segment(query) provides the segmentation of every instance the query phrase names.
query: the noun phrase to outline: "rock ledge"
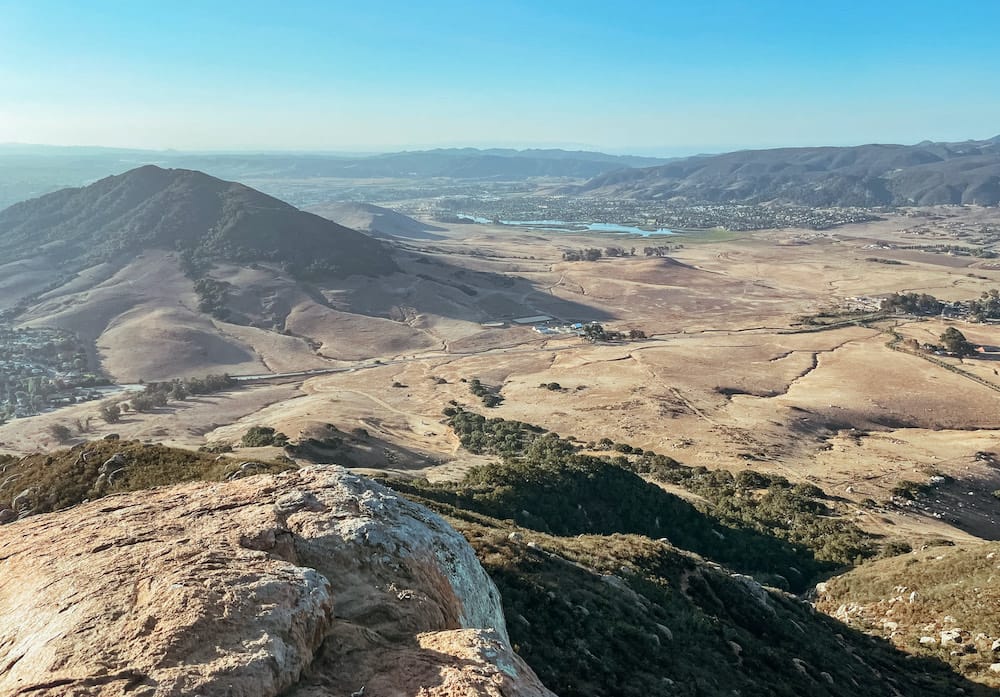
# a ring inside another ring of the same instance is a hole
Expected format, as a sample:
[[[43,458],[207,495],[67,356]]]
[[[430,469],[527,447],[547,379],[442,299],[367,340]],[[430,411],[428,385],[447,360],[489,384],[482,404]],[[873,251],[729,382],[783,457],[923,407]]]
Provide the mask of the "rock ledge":
[[[193,695],[239,697],[349,695],[437,695],[550,696],[532,672],[510,648],[498,594],[467,542],[438,515],[340,467],[313,467],[271,476],[258,476],[225,483],[200,483],[113,496],[56,513],[33,517],[0,528],[0,695],[127,695],[138,697]]]

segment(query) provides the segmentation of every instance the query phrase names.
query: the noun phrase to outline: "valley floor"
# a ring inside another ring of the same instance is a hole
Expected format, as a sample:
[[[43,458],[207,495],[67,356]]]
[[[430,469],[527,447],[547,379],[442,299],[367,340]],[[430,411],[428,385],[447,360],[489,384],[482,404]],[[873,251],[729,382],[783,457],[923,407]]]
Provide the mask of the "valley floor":
[[[204,372],[237,344],[232,373],[260,374],[325,369],[339,372],[258,381],[232,393],[189,399],[109,426],[96,418],[96,404],[79,405],[0,426],[0,449],[20,453],[50,448],[52,423],[84,424],[88,438],[109,433],[195,448],[213,440],[237,444],[250,425],[269,424],[294,440],[328,423],[344,431],[363,428],[377,444],[354,456],[353,466],[444,479],[457,477],[484,459],[462,451],[440,415],[450,400],[501,417],[528,421],[584,442],[608,438],[668,455],[688,465],[739,471],[747,467],[817,484],[852,508],[858,523],[869,530],[913,540],[942,538],[958,541],[1000,538],[1000,516],[992,493],[1000,484],[992,453],[1000,453],[1000,383],[993,354],[958,360],[902,351],[894,336],[932,342],[948,325],[956,325],[975,343],[1000,346],[1000,327],[948,320],[899,318],[854,323],[849,315],[824,319],[830,326],[802,323],[802,317],[841,313],[850,301],[906,290],[932,294],[944,300],[971,299],[1000,284],[1000,265],[986,259],[902,248],[963,242],[955,233],[990,217],[986,209],[935,209],[926,217],[903,216],[821,232],[796,229],[737,234],[704,233],[664,237],[669,257],[644,256],[645,241],[609,236],[519,231],[480,225],[455,225],[430,240],[407,240],[396,252],[407,276],[360,280],[345,288],[323,290],[323,303],[303,300],[302,290],[280,286],[266,270],[220,269],[238,290],[246,313],[251,294],[267,289],[262,301],[283,333],[185,315],[182,325],[221,336],[229,343],[183,367],[183,353],[163,363],[176,375]],[[541,334],[511,319],[544,314],[562,322],[597,320],[611,330],[641,329],[648,339],[593,344],[574,334]],[[151,357],[123,348],[127,338],[117,320],[95,340],[106,368],[123,379],[149,369]],[[583,262],[562,261],[564,250],[634,244],[638,255]],[[66,297],[34,312],[40,322],[78,316],[93,301]],[[167,337],[177,330],[169,314],[140,315],[128,315],[136,330]],[[944,479],[918,503],[893,497],[899,482],[928,482],[932,476]],[[504,402],[485,411],[466,382],[474,378],[499,392]],[[187,309],[182,279],[161,264],[163,281]],[[102,290],[135,280],[126,269],[106,272]],[[145,292],[145,307],[161,303]],[[490,320],[504,321],[504,327],[483,327]]]

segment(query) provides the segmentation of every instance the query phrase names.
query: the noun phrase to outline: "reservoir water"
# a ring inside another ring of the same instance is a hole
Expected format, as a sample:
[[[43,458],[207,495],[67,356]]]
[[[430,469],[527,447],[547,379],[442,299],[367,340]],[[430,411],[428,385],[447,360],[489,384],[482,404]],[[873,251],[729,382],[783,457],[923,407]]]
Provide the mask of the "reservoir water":
[[[675,234],[671,230],[664,228],[652,230],[646,230],[638,227],[608,223],[588,223],[570,222],[559,220],[540,220],[514,221],[500,220],[501,225],[526,227],[538,230],[561,232],[604,232],[622,234],[633,234],[645,237],[657,235],[668,235]],[[460,214],[460,216],[481,224],[489,224],[494,221],[483,217]]]

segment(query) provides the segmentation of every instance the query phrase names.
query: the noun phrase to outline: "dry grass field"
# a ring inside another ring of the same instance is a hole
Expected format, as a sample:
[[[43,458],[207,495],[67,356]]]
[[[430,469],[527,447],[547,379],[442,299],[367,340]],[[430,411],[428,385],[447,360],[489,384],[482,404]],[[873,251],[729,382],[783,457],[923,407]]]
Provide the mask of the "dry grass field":
[[[484,412],[465,380],[476,378],[499,391],[505,401],[489,414],[527,421],[586,442],[606,437],[671,456],[686,464],[737,471],[749,467],[815,483],[856,508],[859,522],[872,529],[934,539],[1000,538],[992,491],[1000,479],[984,453],[1000,453],[1000,364],[989,357],[933,360],[891,347],[892,333],[932,343],[948,324],[957,324],[973,342],[1000,346],[1000,327],[939,320],[888,320],[823,328],[799,323],[801,317],[841,307],[847,298],[905,291],[927,292],[946,300],[970,299],[1000,284],[1000,269],[976,257],[898,249],[901,245],[962,243],[954,235],[956,221],[973,225],[996,211],[940,208],[929,219],[895,215],[885,221],[824,231],[782,230],[734,235],[690,234],[656,239],[672,247],[669,259],[643,256],[644,239],[455,225],[429,239],[400,242],[397,258],[403,272],[387,278],[360,278],[333,288],[309,288],[284,280],[268,268],[221,267],[212,273],[233,286],[231,306],[254,322],[226,323],[199,314],[190,284],[167,258],[140,278],[137,265],[127,265],[88,286],[43,299],[26,323],[55,324],[92,335],[107,371],[124,380],[222,372],[250,374],[330,367],[349,371],[178,403],[110,427],[93,420],[94,430],[191,446],[219,440],[236,444],[250,425],[271,425],[296,440],[331,425],[344,432],[364,428],[368,441],[357,443],[350,464],[440,478],[456,477],[482,459],[462,451],[440,415],[450,400]],[[541,313],[565,321],[598,321],[615,330],[641,329],[648,339],[594,344],[572,334],[542,335],[509,320]],[[2,447],[18,453],[48,446],[47,426],[96,414],[96,405],[83,405],[0,427]],[[934,475],[947,477],[925,506],[886,505],[899,481],[925,482]],[[562,251],[611,245],[638,248],[638,256],[585,262],[563,262]],[[490,320],[506,321],[504,328],[483,327]],[[902,263],[872,263],[873,256]],[[553,381],[563,389],[540,389]]]
[[[395,241],[398,272],[382,278],[356,277],[328,286],[304,284],[267,265],[216,265],[210,276],[227,286],[227,322],[198,311],[199,295],[170,252],[104,265],[41,295],[24,316],[24,326],[52,325],[74,330],[90,343],[94,357],[119,382],[227,373],[254,377],[228,392],[189,397],[107,424],[98,416],[101,403],[129,403],[129,392],[0,425],[0,454],[42,452],[107,435],[194,449],[209,445],[213,458],[338,463],[367,474],[425,478],[440,488],[496,458],[464,450],[442,413],[449,405],[537,425],[608,455],[607,440],[671,457],[687,466],[738,472],[750,469],[822,488],[825,521],[852,522],[903,553],[833,577],[817,598],[817,608],[918,657],[938,657],[971,679],[994,687],[995,598],[983,592],[995,574],[995,542],[1000,536],[1000,353],[956,358],[920,350],[953,325],[979,346],[1000,347],[1000,326],[949,319],[847,313],[848,308],[894,292],[930,293],[946,301],[971,300],[1000,285],[1000,263],[949,252],[939,245],[963,245],[975,227],[1000,215],[979,209],[936,209],[822,232],[791,229],[734,234],[711,231],[655,239],[557,233],[459,224],[420,239]],[[553,326],[595,321],[610,330],[644,333],[634,340],[592,342],[571,331],[540,332],[514,319],[548,315]],[[269,426],[288,436],[294,447],[242,447],[242,438],[253,426]],[[586,262],[565,262],[563,252],[612,245],[637,250],[637,255]],[[960,651],[926,640],[956,627],[970,636]],[[709,509],[720,504],[680,485],[656,482],[668,491]],[[473,392],[474,378],[503,400],[490,409]],[[670,245],[669,257],[646,257],[645,245]],[[70,442],[56,442],[55,425],[70,427]],[[8,269],[14,278],[32,275],[30,264]]]

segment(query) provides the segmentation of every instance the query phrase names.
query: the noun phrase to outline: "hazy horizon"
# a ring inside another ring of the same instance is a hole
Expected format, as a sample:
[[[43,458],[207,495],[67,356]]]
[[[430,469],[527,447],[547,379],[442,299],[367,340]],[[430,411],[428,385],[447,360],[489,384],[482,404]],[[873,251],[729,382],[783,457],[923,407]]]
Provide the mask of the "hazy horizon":
[[[992,137],[1000,131],[1000,95],[989,89],[1000,66],[993,38],[1000,6],[990,2],[966,3],[962,14],[941,12],[937,3],[890,1],[868,5],[805,7],[771,0],[754,3],[720,0],[696,7],[675,3],[517,2],[483,8],[444,0],[416,7],[392,0],[355,7],[315,2],[290,3],[277,11],[263,1],[150,3],[0,0],[4,18],[0,33],[0,142],[197,151],[316,151],[383,152],[444,147],[556,147],[666,156],[766,147],[955,141]]]
[[[926,140],[936,140],[929,138],[911,142],[851,142],[839,143],[823,142],[790,144],[678,146],[653,146],[622,149],[582,143],[484,143],[403,144],[380,146],[357,146],[351,149],[319,148],[274,148],[246,146],[236,146],[225,148],[134,148],[99,144],[18,142],[14,141],[0,141],[0,148],[79,150],[101,152],[147,152],[157,154],[198,155],[304,155],[355,158],[410,152],[472,149],[484,151],[497,149],[518,151],[545,150],[581,151],[603,153],[607,155],[664,158],[690,157],[703,154],[708,155],[750,150],[779,148],[848,147],[873,144],[910,146]],[[1000,133],[959,139],[951,142],[980,141],[998,138]]]

